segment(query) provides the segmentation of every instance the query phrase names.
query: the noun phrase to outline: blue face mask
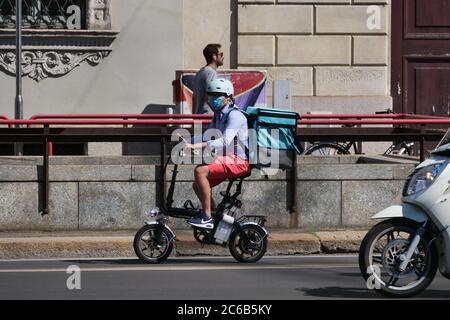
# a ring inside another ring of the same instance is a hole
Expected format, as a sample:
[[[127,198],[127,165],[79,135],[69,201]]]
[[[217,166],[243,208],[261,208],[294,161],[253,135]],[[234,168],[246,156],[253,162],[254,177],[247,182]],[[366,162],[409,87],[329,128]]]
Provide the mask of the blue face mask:
[[[209,98],[209,102],[211,107],[213,110],[214,111],[218,111],[224,107],[224,105],[223,100],[221,96],[217,97],[214,97],[210,96]]]

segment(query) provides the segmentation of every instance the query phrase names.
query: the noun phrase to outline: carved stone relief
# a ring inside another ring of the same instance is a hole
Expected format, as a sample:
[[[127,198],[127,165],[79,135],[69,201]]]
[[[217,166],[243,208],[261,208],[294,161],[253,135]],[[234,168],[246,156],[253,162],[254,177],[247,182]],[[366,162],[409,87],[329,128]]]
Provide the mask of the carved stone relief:
[[[50,51],[46,52],[38,51],[24,51],[22,55],[23,61],[23,75],[29,77],[34,80],[39,81],[51,77],[60,77],[65,75],[72,71],[75,68],[81,65],[81,63],[86,62],[93,66],[99,65],[100,61],[109,55],[109,51],[97,52],[78,52]],[[16,75],[16,55],[14,51],[0,53],[0,69],[11,75]]]
[[[22,54],[23,64],[23,75],[28,77],[38,82],[45,79],[61,77],[67,74],[83,63],[87,63],[92,66],[98,65],[104,58],[108,57],[112,49],[112,43],[119,32],[111,30],[111,0],[88,0],[86,22],[87,30],[23,30],[23,50]],[[0,29],[0,71],[15,77],[16,71],[15,29]]]

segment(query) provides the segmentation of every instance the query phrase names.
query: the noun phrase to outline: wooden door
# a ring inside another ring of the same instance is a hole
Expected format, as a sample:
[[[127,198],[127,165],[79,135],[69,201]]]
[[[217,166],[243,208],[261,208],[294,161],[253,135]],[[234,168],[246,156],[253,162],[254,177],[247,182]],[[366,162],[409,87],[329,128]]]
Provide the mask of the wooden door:
[[[400,112],[440,116],[450,116],[450,0],[392,0],[392,84],[391,91],[394,101],[394,111]]]

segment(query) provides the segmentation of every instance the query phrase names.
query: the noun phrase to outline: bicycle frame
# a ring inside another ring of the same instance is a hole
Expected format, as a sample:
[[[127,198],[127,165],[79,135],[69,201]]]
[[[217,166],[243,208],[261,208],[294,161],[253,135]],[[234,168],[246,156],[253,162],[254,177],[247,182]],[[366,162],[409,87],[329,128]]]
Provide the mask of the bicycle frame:
[[[348,141],[350,142],[342,143],[344,144],[338,143],[348,152],[350,152],[351,147],[353,146],[353,147],[355,154],[362,154],[362,153],[358,146],[356,141]]]

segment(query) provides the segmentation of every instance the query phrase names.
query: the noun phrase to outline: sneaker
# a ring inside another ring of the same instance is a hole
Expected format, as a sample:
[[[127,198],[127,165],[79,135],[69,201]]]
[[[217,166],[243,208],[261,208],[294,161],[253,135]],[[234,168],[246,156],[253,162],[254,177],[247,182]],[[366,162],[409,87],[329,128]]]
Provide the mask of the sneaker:
[[[201,210],[197,215],[193,216],[191,216],[188,220],[187,218],[187,223],[189,223],[203,217],[204,216],[204,212]]]
[[[212,229],[214,228],[214,222],[213,218],[207,218],[203,215],[202,215],[189,220],[188,219],[188,224],[199,228]]]

